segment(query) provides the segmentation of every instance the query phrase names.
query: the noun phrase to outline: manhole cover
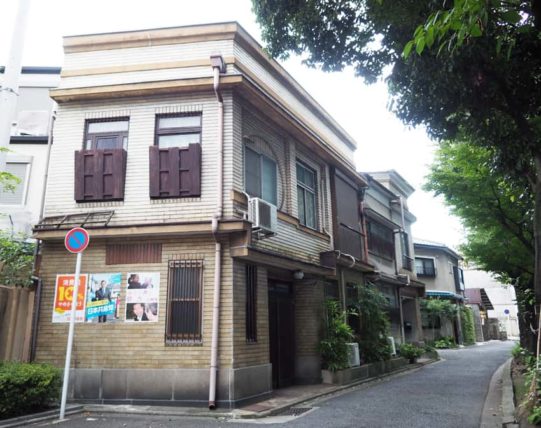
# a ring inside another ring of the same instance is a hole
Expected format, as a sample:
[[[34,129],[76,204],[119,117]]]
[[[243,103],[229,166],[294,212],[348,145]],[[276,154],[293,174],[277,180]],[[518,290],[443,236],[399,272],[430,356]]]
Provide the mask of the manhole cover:
[[[313,409],[310,407],[294,407],[288,409],[282,413],[281,414],[281,415],[288,416],[294,416],[296,417],[301,415]]]

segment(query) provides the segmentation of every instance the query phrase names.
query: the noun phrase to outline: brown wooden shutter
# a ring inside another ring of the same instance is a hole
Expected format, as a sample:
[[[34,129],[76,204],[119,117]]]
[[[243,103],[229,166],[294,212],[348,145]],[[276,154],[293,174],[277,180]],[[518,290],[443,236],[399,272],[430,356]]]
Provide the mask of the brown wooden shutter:
[[[160,163],[159,161],[160,151],[158,146],[149,146],[149,192],[151,198],[156,198],[160,197]]]
[[[80,202],[90,201],[121,200],[124,198],[124,192],[127,152],[122,149],[114,149],[112,150],[83,150],[75,152],[75,201]]]
[[[188,150],[186,154],[188,159],[187,159],[186,163],[190,172],[186,187],[188,188],[188,196],[200,196],[201,192],[201,144],[189,144]]]
[[[151,198],[163,198],[196,196],[200,196],[201,180],[201,148],[200,144],[191,144],[186,148],[180,148],[176,147],[161,149],[155,145],[149,148],[150,179],[149,190]]]

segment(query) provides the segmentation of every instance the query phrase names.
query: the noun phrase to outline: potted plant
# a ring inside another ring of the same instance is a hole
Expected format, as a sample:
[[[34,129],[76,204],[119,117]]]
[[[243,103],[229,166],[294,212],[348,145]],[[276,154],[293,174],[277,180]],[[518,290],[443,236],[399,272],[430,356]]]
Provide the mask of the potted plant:
[[[404,358],[408,359],[410,364],[412,364],[416,362],[417,358],[421,356],[424,352],[424,349],[417,346],[409,343],[406,343],[401,345],[399,349],[400,355]]]

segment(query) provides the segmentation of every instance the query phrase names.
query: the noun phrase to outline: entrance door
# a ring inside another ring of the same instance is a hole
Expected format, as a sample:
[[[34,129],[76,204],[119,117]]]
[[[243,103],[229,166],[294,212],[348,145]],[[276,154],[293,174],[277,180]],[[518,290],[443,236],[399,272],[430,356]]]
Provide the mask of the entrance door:
[[[294,305],[292,291],[292,285],[288,283],[269,281],[268,287],[269,295],[269,325],[270,347],[270,359],[272,366],[272,373],[273,389],[279,388],[293,384],[294,378],[294,348],[295,344],[294,339]]]

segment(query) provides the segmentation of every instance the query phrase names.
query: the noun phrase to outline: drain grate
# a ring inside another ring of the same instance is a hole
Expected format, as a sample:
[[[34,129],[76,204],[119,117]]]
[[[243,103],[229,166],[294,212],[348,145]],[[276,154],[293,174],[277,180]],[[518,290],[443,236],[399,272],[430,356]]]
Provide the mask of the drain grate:
[[[288,416],[294,416],[296,417],[301,415],[313,409],[311,408],[313,407],[293,407],[286,410],[279,415]]]

